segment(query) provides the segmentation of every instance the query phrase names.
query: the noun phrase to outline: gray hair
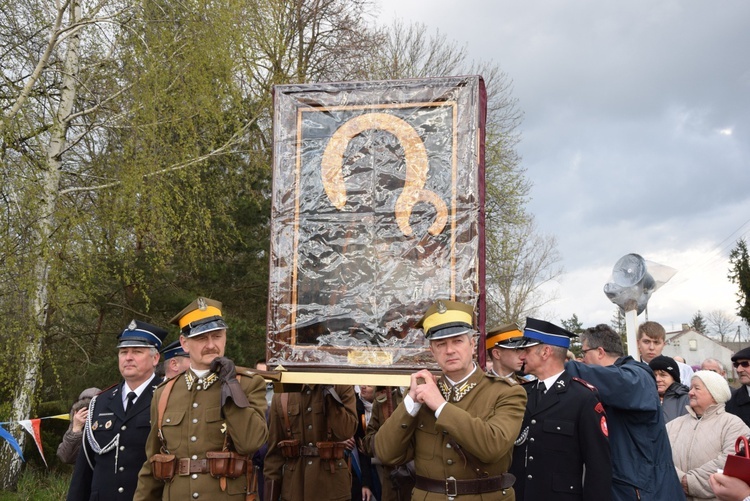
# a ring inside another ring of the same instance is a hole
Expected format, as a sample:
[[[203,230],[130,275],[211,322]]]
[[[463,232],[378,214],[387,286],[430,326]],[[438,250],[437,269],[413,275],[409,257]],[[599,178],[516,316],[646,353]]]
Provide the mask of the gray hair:
[[[711,363],[717,365],[721,372],[726,372],[726,370],[722,362],[714,358],[710,357],[709,357],[705,359],[704,359],[701,364],[701,369],[706,362]],[[709,370],[711,369],[706,369]]]
[[[603,324],[598,324],[597,326],[585,329],[580,336],[581,342],[588,344],[589,348],[597,348],[601,347],[608,355],[614,355],[618,357],[623,356],[624,352],[622,341],[619,334],[612,329],[609,325]]]

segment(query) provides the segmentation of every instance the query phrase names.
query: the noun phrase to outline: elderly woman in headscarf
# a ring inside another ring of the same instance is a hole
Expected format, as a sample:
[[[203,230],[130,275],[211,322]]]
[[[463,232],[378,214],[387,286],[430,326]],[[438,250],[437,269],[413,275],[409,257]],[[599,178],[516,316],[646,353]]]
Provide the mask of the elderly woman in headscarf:
[[[82,442],[82,436],[84,427],[88,412],[88,407],[92,398],[100,392],[99,388],[94,387],[86,389],[82,392],[72,406],[70,412],[70,424],[68,429],[63,436],[63,440],[59,445],[57,451],[58,458],[65,463],[74,465]]]
[[[724,467],[728,453],[734,453],[734,444],[739,435],[750,435],[750,428],[738,417],[725,411],[725,403],[730,397],[731,393],[727,381],[717,373],[705,370],[696,371],[691,381],[688,414],[673,419],[666,426],[672,449],[673,460],[677,474],[681,481],[687,500],[717,499],[709,483],[709,475]]]

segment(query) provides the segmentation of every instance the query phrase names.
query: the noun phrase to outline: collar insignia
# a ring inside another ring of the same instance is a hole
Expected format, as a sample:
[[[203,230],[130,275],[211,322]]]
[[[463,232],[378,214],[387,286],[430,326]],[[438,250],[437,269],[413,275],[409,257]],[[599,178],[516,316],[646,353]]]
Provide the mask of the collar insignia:
[[[195,388],[199,391],[202,390],[207,390],[212,384],[218,380],[218,377],[216,373],[210,373],[204,378],[200,378],[196,380],[191,371],[187,370],[184,374],[185,379],[188,391],[191,391],[194,384],[196,384]]]
[[[457,386],[450,387],[442,378],[438,383],[441,393],[447,402],[458,402],[472,390],[478,383],[470,383],[467,381]]]

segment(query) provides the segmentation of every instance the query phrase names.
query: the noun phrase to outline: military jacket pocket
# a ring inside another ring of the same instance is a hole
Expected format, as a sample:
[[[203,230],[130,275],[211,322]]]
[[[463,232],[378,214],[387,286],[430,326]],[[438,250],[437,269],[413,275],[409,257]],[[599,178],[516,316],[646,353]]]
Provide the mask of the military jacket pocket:
[[[571,495],[580,495],[582,492],[582,485],[580,475],[576,477],[576,475],[552,473],[552,488],[553,492],[563,493]]]
[[[180,445],[181,439],[180,426],[184,419],[185,411],[173,411],[167,410],[164,414],[162,424],[162,430],[166,443],[168,449],[173,450],[177,449]]]
[[[559,451],[568,451],[574,441],[573,436],[575,432],[575,425],[572,421],[556,420],[547,418],[544,422],[543,427],[543,432],[545,433],[544,444],[544,449]]]
[[[293,437],[301,438],[300,432],[298,431],[298,427],[295,423],[300,419],[300,404],[297,402],[293,402],[289,401],[288,405],[286,410],[289,418]],[[280,419],[284,422],[284,417],[280,415]],[[288,438],[285,433],[284,438]]]
[[[287,412],[289,416],[298,416],[300,413],[300,404],[296,402],[289,402],[287,408]]]
[[[441,447],[442,441],[437,430],[435,429],[434,424],[427,423],[420,421],[417,425],[415,433],[415,457],[423,459],[432,459],[435,455],[435,449]]]
[[[221,412],[221,406],[213,407],[207,409],[205,414],[206,418],[206,422],[212,423],[223,420]]]
[[[544,423],[543,430],[548,433],[559,434],[568,436],[572,436],[574,433],[574,423],[570,421],[547,419],[545,419]]]

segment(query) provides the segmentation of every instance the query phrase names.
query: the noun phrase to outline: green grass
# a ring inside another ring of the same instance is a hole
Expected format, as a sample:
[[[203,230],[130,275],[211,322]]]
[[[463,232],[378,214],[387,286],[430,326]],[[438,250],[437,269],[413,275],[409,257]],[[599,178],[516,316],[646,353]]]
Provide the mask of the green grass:
[[[27,467],[22,473],[17,488],[17,492],[10,492],[4,491],[0,492],[0,501],[60,501],[65,500],[70,480],[70,474],[31,468]]]

